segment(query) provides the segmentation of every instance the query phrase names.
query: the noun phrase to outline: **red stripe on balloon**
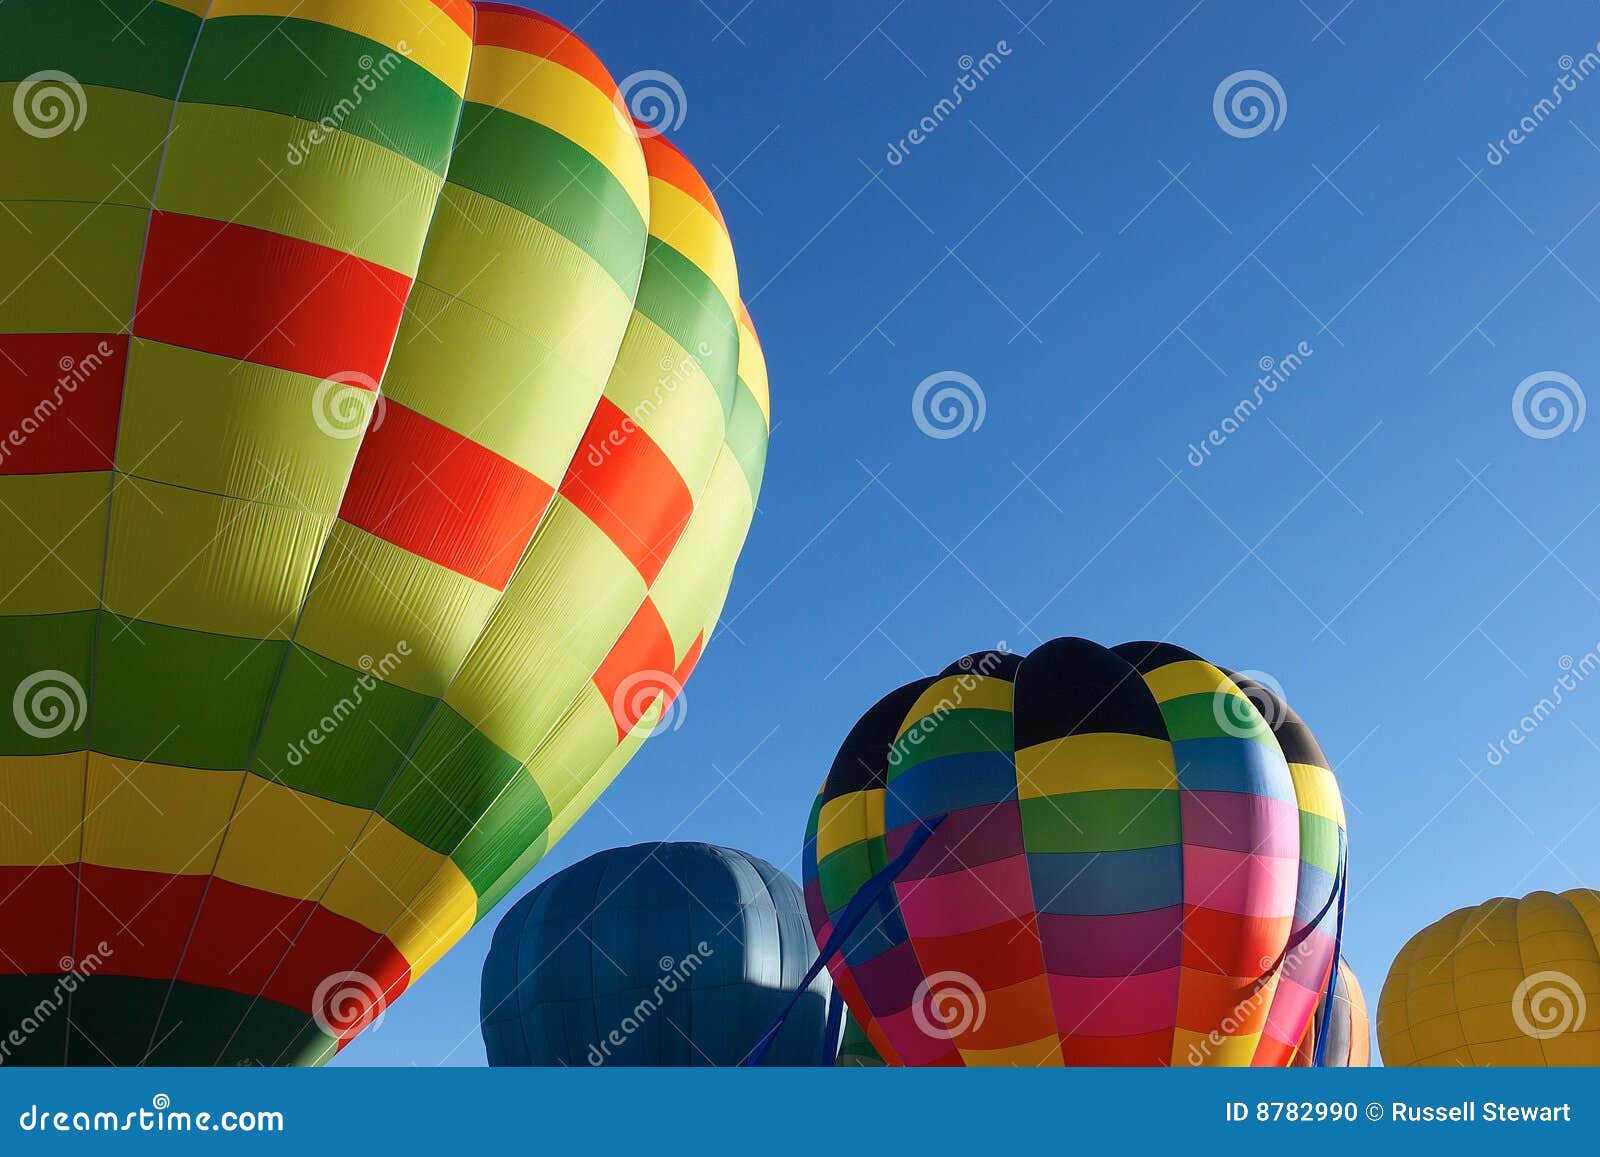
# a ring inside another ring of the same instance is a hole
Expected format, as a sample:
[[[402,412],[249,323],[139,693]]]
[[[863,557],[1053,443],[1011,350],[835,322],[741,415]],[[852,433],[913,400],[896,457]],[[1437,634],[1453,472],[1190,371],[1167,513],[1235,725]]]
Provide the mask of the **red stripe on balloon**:
[[[0,975],[47,975],[68,971],[73,947],[73,913],[78,891],[76,866],[0,866],[0,946]]]
[[[412,280],[406,275],[340,251],[256,228],[166,212],[153,213],[132,330],[139,337],[326,379],[351,374],[380,379],[385,368]]]
[[[602,398],[560,487],[560,493],[593,521],[631,562],[648,584],[655,581],[693,512],[693,498],[673,463],[633,418],[608,399]]]
[[[616,97],[617,89],[612,76],[598,57],[576,34],[547,16],[511,5],[482,3],[477,5],[478,16],[475,38],[475,44],[504,48],[548,59],[587,79],[609,99]]]
[[[0,334],[0,475],[67,473],[111,470],[128,353],[127,335],[81,334]]]
[[[653,601],[646,599],[594,674],[592,681],[611,709],[620,741],[647,712],[658,693],[666,695],[663,711],[682,689],[672,672],[675,651],[670,634]]]
[[[392,401],[383,401],[362,443],[339,515],[345,521],[410,552],[501,591],[506,586],[551,499],[553,488],[534,474],[451,429]]]

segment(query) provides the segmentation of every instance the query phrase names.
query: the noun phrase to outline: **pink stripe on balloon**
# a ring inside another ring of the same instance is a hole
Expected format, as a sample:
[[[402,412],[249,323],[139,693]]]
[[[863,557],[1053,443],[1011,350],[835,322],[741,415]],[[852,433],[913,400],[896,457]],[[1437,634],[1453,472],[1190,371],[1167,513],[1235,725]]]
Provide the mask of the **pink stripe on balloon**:
[[[1297,859],[1278,858],[1186,845],[1183,855],[1185,879],[1185,902],[1193,906],[1247,916],[1280,917],[1292,915],[1298,883],[1299,863]]]
[[[1181,968],[1175,967],[1158,972],[1119,977],[1078,977],[1050,975],[1048,982],[1059,1032],[1064,1036],[1128,1036],[1170,1028],[1178,999]]]
[[[1026,854],[1004,860],[899,884],[895,889],[905,923],[919,937],[940,937],[973,931],[1028,916],[1033,912],[1033,897]]]

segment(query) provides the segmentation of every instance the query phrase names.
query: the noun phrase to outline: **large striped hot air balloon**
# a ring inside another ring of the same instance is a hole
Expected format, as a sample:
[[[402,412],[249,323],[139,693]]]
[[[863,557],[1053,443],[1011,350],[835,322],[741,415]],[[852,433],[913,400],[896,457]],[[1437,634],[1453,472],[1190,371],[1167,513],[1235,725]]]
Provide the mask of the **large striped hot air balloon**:
[[[9,0],[0,14],[0,237],[0,822],[0,1020],[44,1009],[15,1059],[44,1063],[310,1063],[329,1056],[430,966],[571,826],[654,727],[702,653],[751,519],[769,430],[766,369],[740,295],[731,243],[708,185],[671,145],[633,122],[606,67],[569,31],[521,7],[455,0]]]
[[[816,959],[800,886],[772,864],[740,851],[699,843],[651,843],[602,851],[552,877],[520,899],[501,919],[483,967],[480,1016],[488,1061],[492,1066],[692,1067],[741,1065]],[[769,1053],[768,1064],[794,1066],[831,1064],[838,1045],[837,1024],[828,1038],[829,979],[823,974],[808,984]]]
[[[1287,1065],[1306,1032],[1335,960],[1345,822],[1337,784],[1316,740],[1273,690],[1168,644],[1138,643],[1107,649],[1078,638],[1048,642],[1027,656],[982,652],[888,694],[857,723],[836,758],[810,817],[803,859],[808,910],[818,942],[826,948],[838,925],[843,950],[828,957],[836,984],[876,1050],[893,1065]],[[858,908],[887,883],[864,919],[851,930]]]
[[[1413,935],[1393,961],[1378,1001],[1377,1034],[1384,1065],[1395,1067],[1434,1066],[1490,1066],[1543,1067],[1600,1065],[1600,890],[1574,889],[1560,893],[1534,892],[1518,900],[1502,897],[1453,912]]]

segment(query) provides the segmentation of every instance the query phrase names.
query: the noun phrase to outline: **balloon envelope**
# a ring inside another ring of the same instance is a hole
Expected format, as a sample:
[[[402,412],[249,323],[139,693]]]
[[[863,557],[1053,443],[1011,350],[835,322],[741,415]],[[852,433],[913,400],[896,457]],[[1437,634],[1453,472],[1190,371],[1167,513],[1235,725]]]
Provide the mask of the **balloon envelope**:
[[[491,1066],[738,1066],[767,1029],[815,960],[800,886],[769,863],[741,852],[698,843],[654,843],[601,852],[555,875],[516,903],[498,925],[483,972],[481,1020]],[[767,1065],[831,1065],[837,1045],[824,1041],[830,984],[825,971],[807,988],[767,1057]]]
[[[1168,644],[1136,643],[1108,649],[1082,639],[1057,639],[1026,656],[983,652],[889,694],[866,714],[846,739],[813,809],[803,857],[808,913],[820,944],[856,891],[895,857],[920,825],[942,816],[942,823],[830,966],[852,1012],[886,1061],[909,1065],[1288,1065],[1332,969],[1344,818],[1335,778],[1310,732],[1273,691]]]
[[[1395,958],[1380,996],[1376,1031],[1385,1066],[1600,1066],[1600,890],[1576,889],[1557,894],[1539,891],[1519,899],[1496,898],[1476,907],[1459,909],[1414,935]]]
[[[721,215],[704,179],[663,139],[634,125],[606,68],[571,32],[523,8],[462,0],[18,0],[0,7],[0,168],[0,653],[0,1020],[51,1007],[21,1052],[29,1063],[304,1063],[323,1059],[376,1017],[494,905],[596,797],[672,705],[715,623],[753,510],[767,442],[767,380]]]
[[[1362,991],[1355,975],[1347,962],[1341,960],[1335,986],[1327,1043],[1323,1051],[1323,1067],[1367,1067],[1370,1063],[1371,1051],[1369,1015]],[[1318,1043],[1324,1032],[1323,1004],[1319,1001],[1313,1020],[1296,1051],[1291,1063],[1294,1068],[1315,1066]]]

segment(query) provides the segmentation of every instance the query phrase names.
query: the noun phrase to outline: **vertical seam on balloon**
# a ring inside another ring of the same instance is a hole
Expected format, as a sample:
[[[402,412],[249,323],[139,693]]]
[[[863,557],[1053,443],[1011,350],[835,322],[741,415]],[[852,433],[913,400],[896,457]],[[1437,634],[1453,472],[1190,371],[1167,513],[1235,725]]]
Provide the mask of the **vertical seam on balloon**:
[[[117,429],[113,439],[106,503],[106,525],[100,558],[100,587],[94,614],[89,657],[89,687],[86,693],[83,786],[78,835],[79,848],[76,866],[71,949],[73,964],[77,963],[78,939],[83,897],[89,786],[89,770],[93,749],[93,721],[105,605],[112,526],[112,508],[118,479],[117,457],[126,410],[126,389],[134,351],[134,335],[138,312],[138,288],[146,261],[160,187],[182,95],[213,1],[209,0],[195,25],[195,32],[178,84],[173,93],[166,132],[163,138],[152,184],[144,238],[134,279],[134,298],[128,316],[128,351],[123,367],[123,395],[118,407]],[[69,1063],[74,1023],[72,1012],[73,994],[69,989],[66,1006],[66,1028],[63,1044],[63,1064]]]

